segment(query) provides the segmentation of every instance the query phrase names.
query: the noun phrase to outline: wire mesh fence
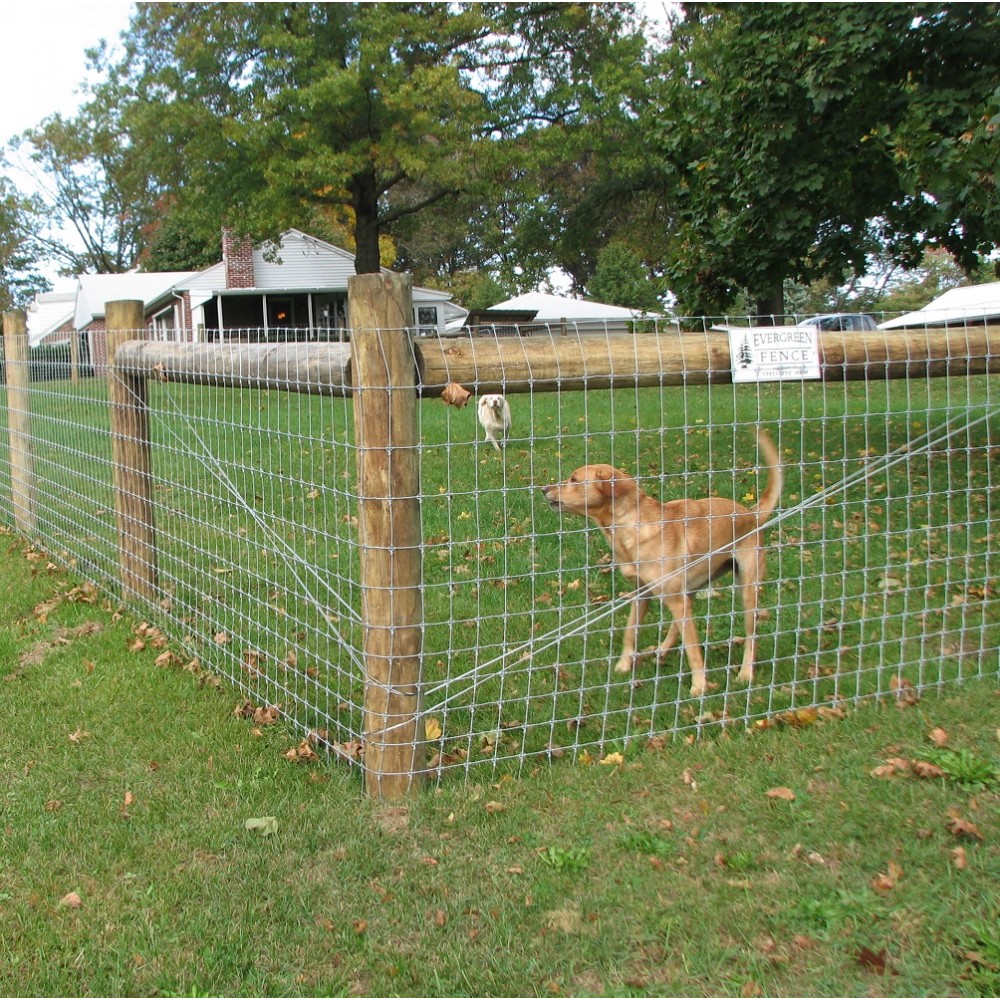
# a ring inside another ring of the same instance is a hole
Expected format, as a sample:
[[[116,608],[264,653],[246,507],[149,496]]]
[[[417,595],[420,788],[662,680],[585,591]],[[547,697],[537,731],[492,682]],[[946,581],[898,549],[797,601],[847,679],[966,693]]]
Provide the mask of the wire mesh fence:
[[[426,344],[407,390],[415,400],[418,527],[420,689],[412,693],[424,772],[442,778],[556,758],[599,759],[638,742],[836,714],[863,698],[905,699],[1000,669],[1000,545],[994,523],[1000,498],[992,467],[1000,433],[989,356],[963,332],[909,331],[905,353],[866,350],[863,378],[825,351],[823,379],[738,383],[724,377],[729,358],[695,368],[691,359],[714,356],[712,332],[596,335],[562,324],[530,338],[483,338]],[[141,609],[204,667],[231,680],[245,709],[281,716],[313,751],[362,765],[371,727],[366,711],[366,599],[362,582],[366,545],[358,520],[365,501],[389,504],[390,482],[381,497],[361,494],[356,404],[367,388],[335,383],[313,363],[325,345],[281,345],[282,366],[246,387],[247,345],[190,345],[147,365],[146,407],[151,448],[150,505],[155,532],[157,590]],[[607,464],[623,471],[655,500],[720,496],[754,508],[766,484],[755,436],[764,427],[777,444],[783,480],[779,505],[764,527],[755,678],[747,685],[736,678],[746,639],[740,586],[723,574],[694,593],[691,612],[706,664],[706,689],[692,696],[689,658],[679,644],[660,657],[674,616],[654,598],[638,638],[642,654],[626,673],[617,671],[634,587],[612,560],[608,534],[592,519],[552,507],[541,488],[568,480],[579,467]],[[121,511],[117,509],[107,381],[59,372],[17,395],[30,412],[32,536],[44,549],[108,591],[118,592]],[[16,420],[9,389],[0,412],[0,505],[13,522],[21,495],[13,478]],[[478,399],[502,391],[512,419],[493,446],[478,418]],[[472,393],[468,406],[447,405],[438,392],[449,381]],[[675,358],[680,335],[685,365],[650,364],[650,355]],[[432,394],[418,395],[431,366],[436,373]],[[374,581],[393,601],[395,580]]]

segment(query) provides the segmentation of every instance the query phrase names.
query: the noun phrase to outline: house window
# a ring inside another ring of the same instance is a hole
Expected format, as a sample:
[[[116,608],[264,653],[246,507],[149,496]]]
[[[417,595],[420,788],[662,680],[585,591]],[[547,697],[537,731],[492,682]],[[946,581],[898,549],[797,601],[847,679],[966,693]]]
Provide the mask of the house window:
[[[438,331],[438,310],[437,306],[418,306],[416,309],[416,314],[418,334],[423,335],[435,335]]]
[[[293,300],[289,298],[274,298],[268,297],[268,327],[273,328],[288,328],[294,326],[294,315]]]

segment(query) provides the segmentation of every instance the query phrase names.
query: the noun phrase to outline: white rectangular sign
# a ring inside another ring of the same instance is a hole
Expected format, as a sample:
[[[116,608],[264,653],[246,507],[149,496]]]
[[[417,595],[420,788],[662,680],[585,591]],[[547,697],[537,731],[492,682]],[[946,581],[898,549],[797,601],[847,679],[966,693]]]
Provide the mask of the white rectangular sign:
[[[821,378],[818,344],[818,333],[814,327],[776,326],[760,327],[729,327],[729,334],[733,382],[744,382],[817,379]]]

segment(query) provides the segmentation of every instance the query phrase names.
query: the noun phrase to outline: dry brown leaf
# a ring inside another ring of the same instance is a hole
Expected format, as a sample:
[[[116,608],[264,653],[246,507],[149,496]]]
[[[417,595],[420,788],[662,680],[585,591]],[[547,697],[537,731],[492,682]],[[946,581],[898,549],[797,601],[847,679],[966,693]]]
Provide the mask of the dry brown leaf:
[[[952,863],[957,870],[965,870],[968,864],[966,852],[963,846],[957,846],[951,850]]]
[[[66,894],[60,899],[59,904],[68,908],[74,909],[82,907],[82,899],[78,893],[74,891]]]
[[[944,778],[944,771],[938,766],[930,762],[921,760],[915,760],[911,762],[912,773],[919,778],[931,779]]]
[[[445,387],[441,394],[441,399],[447,404],[460,409],[465,406],[472,394],[457,382],[449,382]]]
[[[793,801],[796,797],[794,792],[789,788],[781,786],[770,789],[766,793],[767,797],[780,800],[789,801]]]
[[[947,824],[947,828],[950,833],[957,837],[961,837],[983,841],[984,837],[975,824],[963,818],[953,815],[949,820]]]
[[[937,747],[943,747],[947,744],[948,738],[946,731],[940,727],[935,727],[929,732],[928,737]]]
[[[884,948],[877,952],[873,951],[867,947],[862,947],[858,952],[856,956],[858,963],[869,970],[877,974],[882,975],[891,970],[889,964],[886,951]]]

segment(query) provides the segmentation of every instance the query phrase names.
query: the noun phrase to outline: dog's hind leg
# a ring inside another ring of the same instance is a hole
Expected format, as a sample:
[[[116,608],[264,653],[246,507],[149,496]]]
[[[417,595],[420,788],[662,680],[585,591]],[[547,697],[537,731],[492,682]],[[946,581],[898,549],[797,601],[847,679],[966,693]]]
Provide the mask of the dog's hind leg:
[[[638,658],[637,652],[639,630],[646,613],[649,603],[649,598],[635,596],[631,604],[629,620],[625,628],[622,653],[615,667],[615,671],[619,673],[631,673]]]
[[[755,549],[739,560],[739,571],[741,595],[744,608],[744,631],[745,637],[742,664],[736,679],[742,683],[749,684],[753,682],[756,654],[756,636],[759,593],[759,582],[763,577],[766,567],[763,549]]]

